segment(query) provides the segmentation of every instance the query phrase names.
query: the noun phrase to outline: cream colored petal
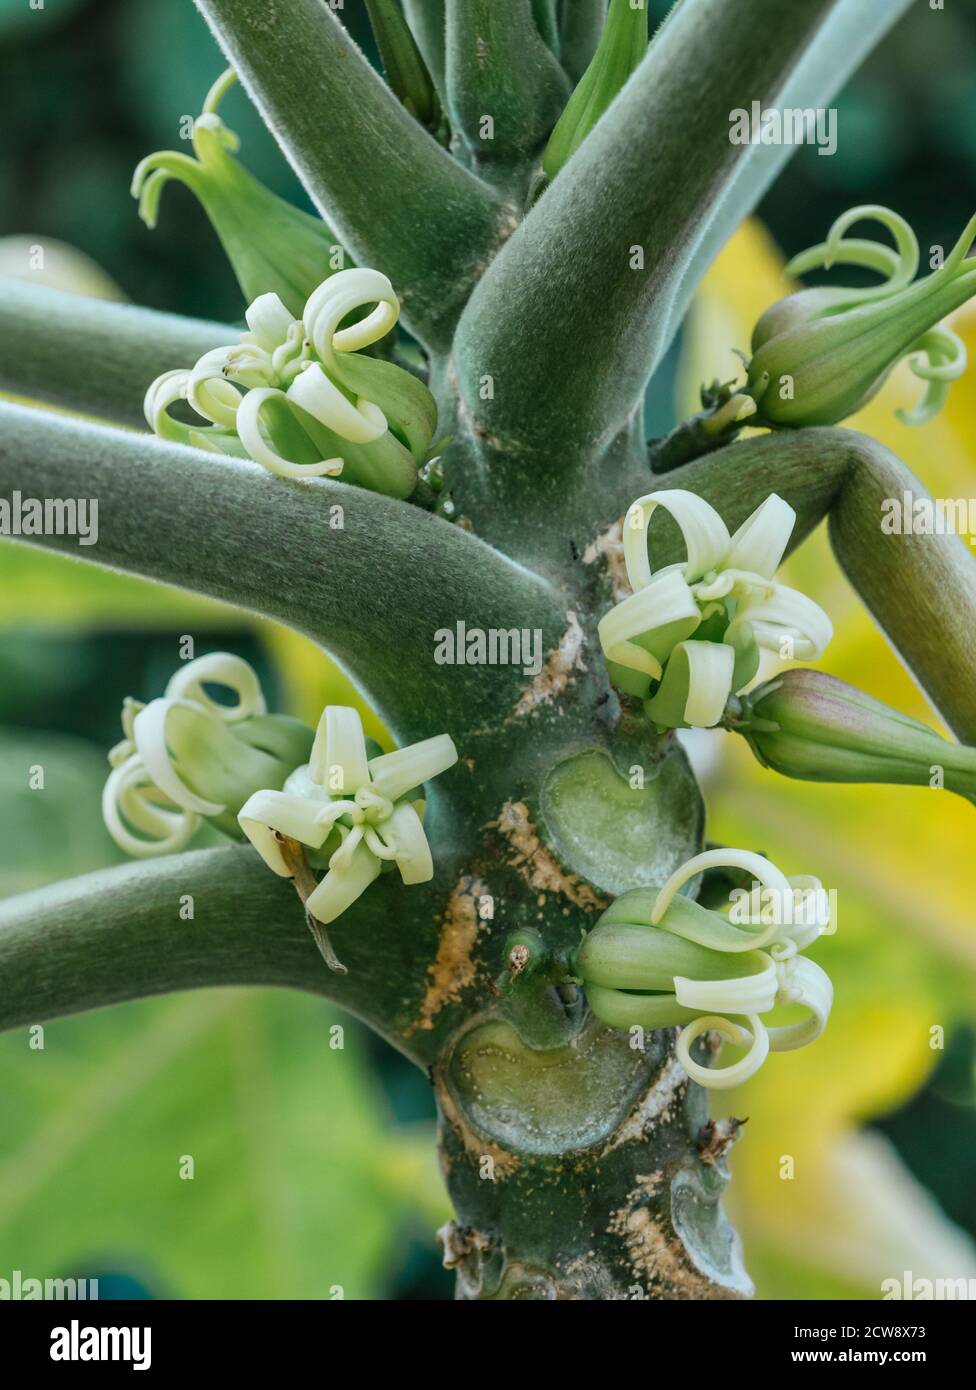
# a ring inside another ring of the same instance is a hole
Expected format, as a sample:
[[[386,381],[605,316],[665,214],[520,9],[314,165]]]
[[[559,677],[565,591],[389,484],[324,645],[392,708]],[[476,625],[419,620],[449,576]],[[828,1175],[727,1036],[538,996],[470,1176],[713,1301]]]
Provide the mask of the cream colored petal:
[[[729,550],[721,568],[750,571],[767,578],[771,578],[781,562],[796,522],[796,510],[776,494],[771,494],[742,524],[732,537]]]
[[[686,548],[686,559],[681,567],[686,580],[696,579],[719,567],[728,550],[730,538],[724,521],[710,504],[692,492],[682,489],[666,489],[642,496],[633,503],[626,514],[623,530],[624,554],[628,576],[635,593],[650,583],[652,575],[647,549],[647,534],[651,516],[660,506],[671,515],[680,529]]]
[[[442,734],[374,758],[369,762],[369,771],[372,784],[377,792],[395,803],[408,792],[422,785],[453,766],[458,760],[457,750],[450,736]]]
[[[678,1060],[691,1079],[708,1089],[729,1089],[743,1083],[756,1073],[768,1056],[769,1042],[767,1031],[758,1016],[752,1014],[749,1018],[749,1029],[743,1028],[726,1018],[718,1016],[703,1016],[684,1028],[678,1038],[675,1050]],[[717,1031],[726,1042],[739,1046],[751,1043],[750,1051],[738,1062],[726,1067],[708,1068],[697,1063],[690,1055],[691,1045],[707,1031]]]
[[[360,717],[355,708],[329,705],[325,708],[319,722],[309,760],[309,768],[312,779],[332,795],[354,795],[359,788],[368,784],[370,779],[364,734]]]

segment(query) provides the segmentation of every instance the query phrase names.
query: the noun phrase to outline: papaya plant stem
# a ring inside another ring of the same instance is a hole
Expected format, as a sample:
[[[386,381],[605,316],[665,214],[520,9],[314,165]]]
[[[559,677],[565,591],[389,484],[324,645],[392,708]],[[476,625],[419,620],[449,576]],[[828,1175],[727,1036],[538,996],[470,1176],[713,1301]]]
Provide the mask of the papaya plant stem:
[[[520,667],[438,664],[434,659],[438,629],[454,630],[459,615],[472,627],[541,629],[543,652],[557,645],[567,625],[566,604],[545,583],[461,529],[395,499],[324,479],[285,481],[250,463],[10,405],[0,405],[0,496],[87,497],[99,500],[98,542],[90,548],[95,562],[194,590],[289,624],[326,646],[368,690],[402,740],[427,736],[432,699],[439,707],[439,719],[450,727],[515,706],[528,681]],[[76,537],[49,532],[25,541],[78,555]]]
[[[236,341],[237,331],[226,325],[90,298],[4,278],[0,283],[0,390],[125,424],[146,428],[143,402],[148,384],[164,371],[188,366],[213,347]]]
[[[976,706],[972,697],[976,684],[976,559],[966,541],[956,534],[887,534],[882,527],[885,499],[897,499],[907,512],[918,501],[922,511],[931,510],[931,495],[888,449],[866,436],[859,436],[861,465],[850,472],[830,512],[830,536],[838,560],[853,585],[936,708],[961,741],[976,744]]]
[[[169,991],[203,987],[258,984],[299,989],[332,998],[419,1060],[396,1032],[396,993],[403,985],[390,943],[395,917],[386,910],[383,885],[343,915],[343,953],[355,967],[348,978],[326,968],[307,929],[293,884],[270,874],[250,848],[228,847],[130,863],[2,901],[0,910],[0,1032],[27,1023]]]
[[[671,304],[709,210],[731,184],[744,149],[729,140],[729,113],[754,101],[773,102],[834,0],[784,6],[780,0],[684,0],[650,46],[649,53],[612,106],[613,117],[598,124],[489,267],[471,297],[457,330],[455,357],[461,399],[475,430],[522,454],[534,451],[533,470],[557,466],[564,452],[607,445],[635,409],[663,344]],[[490,397],[483,388],[486,376],[496,383]]]

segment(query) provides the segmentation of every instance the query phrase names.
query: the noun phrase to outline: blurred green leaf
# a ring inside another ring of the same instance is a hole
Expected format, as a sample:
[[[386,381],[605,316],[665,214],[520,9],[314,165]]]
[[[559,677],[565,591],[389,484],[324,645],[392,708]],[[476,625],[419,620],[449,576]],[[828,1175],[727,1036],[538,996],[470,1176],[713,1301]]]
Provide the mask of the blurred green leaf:
[[[428,1134],[428,1162],[418,1164],[414,1135],[402,1145],[385,1128],[366,1063],[366,1039],[335,1008],[311,997],[231,989],[137,1004],[47,1024],[43,1051],[30,1051],[25,1029],[0,1039],[0,1267],[43,1278],[107,1270],[139,1276],[155,1296],[189,1298],[306,1298],[363,1298],[380,1295],[414,1185],[429,1188],[434,1146]],[[344,1049],[330,1047],[330,1028],[345,1025]],[[187,922],[186,931],[206,932],[205,922]]]
[[[59,879],[119,862],[122,857],[105,830],[98,809],[107,766],[103,755],[85,741],[61,735],[27,729],[0,729],[0,822],[4,827],[4,851],[0,863],[0,896],[22,892]],[[35,769],[33,781],[43,777],[43,786],[31,787],[31,769]]]
[[[179,620],[203,620],[212,625],[226,619],[239,625],[242,616],[228,607],[184,591],[118,573],[24,545],[6,542],[0,544],[0,623],[8,624],[29,619],[32,623],[55,622],[60,626],[99,621],[118,626],[129,622],[145,629]]]

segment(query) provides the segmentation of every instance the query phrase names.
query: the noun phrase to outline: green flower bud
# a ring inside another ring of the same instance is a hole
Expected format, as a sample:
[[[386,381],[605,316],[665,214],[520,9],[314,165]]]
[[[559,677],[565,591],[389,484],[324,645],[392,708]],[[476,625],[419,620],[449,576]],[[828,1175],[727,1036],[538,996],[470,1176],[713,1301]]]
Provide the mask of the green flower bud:
[[[150,857],[184,848],[204,817],[225,834],[241,838],[236,814],[257,788],[282,786],[291,772],[308,758],[314,734],[306,725],[285,715],[269,715],[253,669],[244,660],[226,653],[212,653],[182,667],[168,683],[164,696],[145,705],[127,698],[122,709],[123,740],[109,752],[111,771],[103,793],[103,815],[109,832],[121,848],[135,857]],[[237,696],[235,705],[217,703],[204,686],[222,686]]]
[[[748,694],[730,700],[723,725],[744,735],[758,760],[784,775],[814,781],[942,786],[971,800],[976,800],[976,749],[947,741],[922,723],[887,706],[831,675],[810,669],[791,669]]]
[[[797,919],[792,909],[796,893],[821,889],[816,879],[788,879],[764,857],[744,850],[709,850],[683,864],[662,888],[640,889],[623,894],[603,915],[578,950],[574,967],[584,986],[591,1011],[607,1025],[621,1029],[681,1027],[675,1054],[690,1077],[707,1088],[726,1089],[749,1079],[760,1067],[770,1051],[788,1051],[807,1044],[821,1034],[831,1010],[833,992],[829,979],[820,967],[798,955],[829,923]],[[742,926],[680,894],[679,889],[704,870],[720,866],[747,870],[768,899],[760,920]],[[749,1048],[744,1058],[721,1069],[702,1067],[689,1053],[694,1042],[707,1031],[716,1031],[728,1043]],[[809,1016],[801,1022],[768,1027],[762,1016],[779,1005],[805,1005]]]
[[[212,86],[191,132],[195,158],[176,151],[159,151],[143,159],[134,171],[131,192],[139,201],[139,215],[149,228],[155,227],[162,188],[173,178],[183,182],[201,202],[224,248],[245,298],[250,301],[268,292],[275,293],[293,316],[299,316],[307,297],[331,273],[344,267],[346,257],[333,232],[322,220],[297,209],[267,189],[234,158],[240,141],[217,114],[219,103],[238,77],[230,68]]]
[[[366,0],[366,7],[389,86],[416,119],[439,138],[444,135],[444,116],[436,89],[426,64],[401,10],[399,0]]]
[[[147,421],[159,437],[249,458],[281,477],[333,476],[402,499],[412,494],[436,430],[437,411],[433,396],[419,379],[394,363],[361,355],[361,350],[383,338],[398,321],[399,303],[390,281],[378,271],[363,268],[338,272],[315,289],[297,321],[275,293],[262,294],[246,311],[248,330],[237,344],[208,351],[193,368],[163,373],[148,389],[144,405]],[[184,400],[202,419],[191,425],[170,415],[170,406]],[[342,328],[350,317],[372,303],[373,311]]]
[[[646,0],[610,0],[609,12],[596,53],[570,98],[550,137],[543,159],[543,172],[550,181],[567,162],[576,149],[580,146],[645,56],[648,44],[648,14]]]
[[[908,223],[891,211],[874,205],[853,208],[835,222],[825,242],[798,255],[786,268],[794,276],[817,267],[849,263],[881,272],[887,279],[867,289],[818,288],[799,291],[765,311],[754,330],[746,389],[758,403],[757,423],[792,427],[834,424],[859,410],[877,393],[897,362],[909,356],[912,371],[928,385],[916,409],[896,412],[905,423],[922,424],[934,417],[944,402],[951,382],[961,376],[968,362],[965,345],[939,321],[976,294],[976,257],[966,256],[976,231],[975,216],[941,266],[923,279],[913,280],[918,266],[918,243]],[[852,224],[866,217],[880,222],[892,232],[897,247],[843,235]]]

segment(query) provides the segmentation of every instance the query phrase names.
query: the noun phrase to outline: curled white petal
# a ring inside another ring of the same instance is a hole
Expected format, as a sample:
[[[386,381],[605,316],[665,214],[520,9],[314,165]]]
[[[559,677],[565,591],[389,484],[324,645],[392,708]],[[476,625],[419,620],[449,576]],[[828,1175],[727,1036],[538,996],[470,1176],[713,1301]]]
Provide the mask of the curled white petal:
[[[377,341],[393,328],[399,317],[399,303],[389,279],[380,272],[369,268],[355,268],[336,273],[320,284],[307,301],[303,315],[306,332],[320,358],[328,366],[335,365],[335,353],[356,351]],[[344,330],[338,327],[349,314],[371,302],[377,306],[366,318]]]
[[[682,652],[688,663],[688,693],[684,713],[685,722],[691,727],[706,728],[714,727],[722,717],[732,687],[735,653],[731,647],[723,643],[687,641],[679,644],[671,658],[672,662],[678,652]]]
[[[248,306],[245,315],[249,330],[256,344],[266,352],[271,353],[285,341],[292,326],[296,322],[277,294],[273,292],[268,292],[259,296]]]
[[[716,980],[695,980],[679,976],[674,977],[675,995],[679,1004],[685,1007],[739,1015],[757,1014],[769,1011],[775,1004],[780,980],[779,967],[770,959],[767,968],[755,974]]]
[[[237,411],[241,400],[241,394],[227,378],[224,370],[235,349],[227,347],[212,349],[203,355],[189,373],[186,389],[186,400],[198,414],[225,429],[234,429]]]
[[[722,565],[723,570],[738,569],[752,572],[770,579],[781,562],[796,521],[796,511],[783,499],[776,494],[770,494],[741,525],[732,537],[729,549]]]
[[[331,832],[332,825],[319,817],[320,804],[298,795],[270,790],[263,790],[253,794],[245,803],[238,814],[238,820],[244,833],[268,866],[279,876],[292,877],[292,872],[284,858],[275,832],[314,848],[320,848]]]
[[[769,1030],[770,1048],[775,1051],[794,1050],[813,1041],[821,1035],[829,1018],[833,1002],[833,987],[830,978],[822,968],[814,962],[802,957],[795,957],[780,967],[780,988],[776,1002],[780,1004],[800,1004],[808,1009],[808,1017],[798,1023],[774,1027]]]
[[[161,437],[178,438],[188,427],[172,420],[168,414],[168,406],[186,399],[186,390],[190,373],[185,369],[175,369],[163,373],[150,384],[144,398],[144,414],[150,428]]]
[[[252,459],[276,475],[293,478],[338,475],[342,470],[344,461],[339,457],[305,464],[295,463],[278,454],[270,445],[261,426],[261,410],[268,400],[275,397],[287,398],[286,394],[274,388],[259,388],[250,391],[243,397],[236,416],[236,428],[240,439]]]
[[[125,852],[135,857],[144,858],[175,852],[185,847],[200,824],[199,814],[174,807],[170,810],[151,801],[152,784],[139,756],[133,753],[125,762],[113,768],[106,782],[102,795],[102,813],[107,828],[115,843]],[[145,838],[133,834],[130,826],[142,832]]]
[[[629,509],[624,522],[623,534],[625,562],[630,583],[635,592],[650,583],[652,575],[647,548],[648,525],[655,510],[660,506],[671,515],[680,529],[685,545],[687,558],[680,567],[686,579],[697,579],[719,566],[729,547],[730,537],[724,522],[716,510],[705,500],[685,489],[671,489],[654,492],[638,498]]]
[[[385,844],[394,851],[394,856],[404,884],[410,885],[430,881],[433,876],[433,863],[428,841],[420,818],[413,806],[407,802],[401,802],[395,807],[391,816],[376,828],[378,834]]]
[[[156,699],[145,706],[133,720],[134,739],[138,753],[152,781],[168,799],[181,808],[205,816],[219,815],[226,809],[225,805],[207,800],[189,789],[176,772],[167,741],[167,721],[175,710],[186,711],[198,718],[211,718],[203,708],[193,702],[184,700]]]
[[[329,924],[337,918],[367,889],[380,873],[380,863],[363,842],[359,840],[345,865],[341,868],[331,868],[306,901],[306,908],[316,919],[324,924]]]
[[[229,722],[266,714],[267,708],[256,672],[245,659],[226,652],[212,652],[185,664],[173,674],[165,689],[165,696],[170,699],[195,701],[210,713]],[[232,691],[237,697],[236,705],[226,705],[214,701],[203,688],[205,684],[219,685]]]
[[[683,629],[677,636],[688,636],[701,623],[701,614],[687,581],[677,569],[669,569],[652,578],[649,583],[608,611],[598,623],[598,636],[607,659],[660,680],[663,668],[660,661],[650,652],[632,640],[636,637],[648,635],[676,624],[683,624]]]
[[[682,886],[698,874],[709,868],[726,867],[742,869],[751,874],[754,880],[770,892],[774,909],[772,921],[756,936],[754,947],[759,948],[783,935],[783,907],[792,893],[792,888],[786,876],[765,857],[752,851],[730,848],[722,848],[702,852],[688,860],[675,871],[661,888],[652,909],[651,924],[656,926],[660,923],[669,905]]]
[[[386,433],[388,426],[386,416],[378,406],[362,398],[358,399],[354,405],[329,378],[319,363],[308,363],[289,386],[287,393],[289,399],[300,406],[323,425],[350,442],[359,444],[372,442]]]
[[[748,1030],[726,1018],[718,1016],[704,1016],[685,1026],[679,1036],[675,1048],[677,1059],[691,1079],[709,1089],[729,1089],[750,1079],[761,1067],[769,1053],[769,1036],[759,1016],[751,1015]],[[710,1068],[700,1065],[690,1055],[690,1047],[703,1033],[716,1030],[725,1041],[737,1046],[751,1043],[748,1053],[737,1062],[727,1067]]]
[[[781,584],[775,584],[771,594],[744,597],[739,604],[731,630],[742,623],[750,624],[758,645],[793,659],[814,660],[821,655],[833,636],[832,622],[822,608],[806,595]],[[788,651],[784,646],[784,640],[790,644]]]
[[[802,951],[815,940],[831,928],[831,912],[830,899],[820,880],[810,875],[789,875],[789,879],[794,895],[793,921],[788,928],[788,936],[798,951]]]

